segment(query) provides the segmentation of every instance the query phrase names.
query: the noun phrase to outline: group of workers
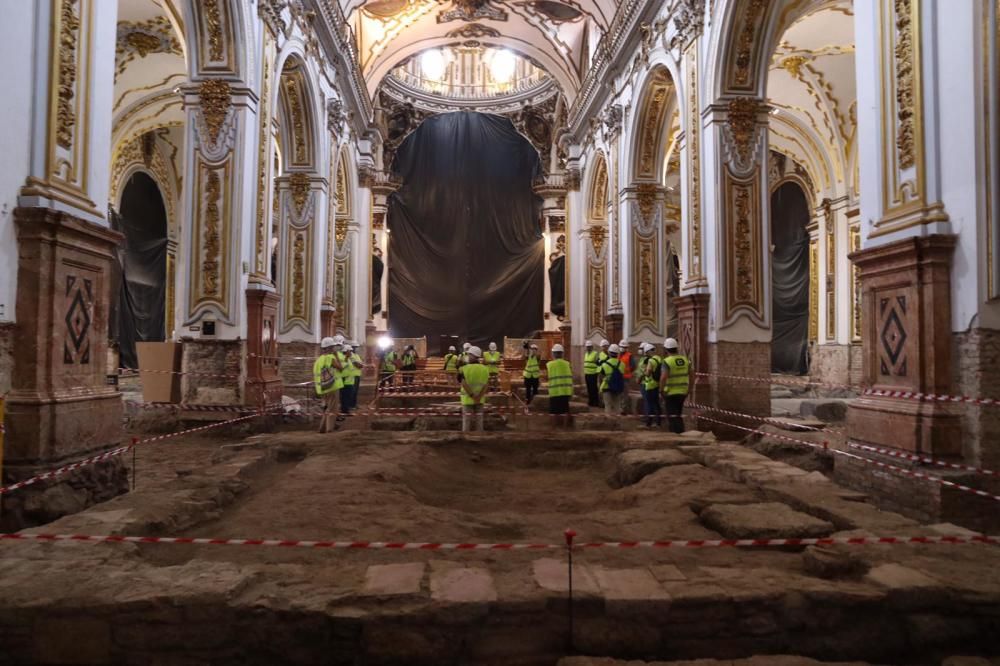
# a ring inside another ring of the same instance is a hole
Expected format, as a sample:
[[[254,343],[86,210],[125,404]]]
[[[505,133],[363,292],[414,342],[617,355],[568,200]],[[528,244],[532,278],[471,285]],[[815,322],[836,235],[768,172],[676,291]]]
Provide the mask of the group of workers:
[[[690,360],[679,352],[677,340],[668,337],[664,342],[662,355],[657,354],[655,346],[647,342],[640,343],[638,356],[631,354],[627,339],[615,344],[602,340],[597,351],[591,341],[585,342],[584,371],[589,407],[600,407],[602,400],[605,413],[610,416],[627,414],[630,406],[630,383],[637,384],[642,397],[646,427],[662,426],[664,411],[671,432],[684,432],[682,410],[691,385]],[[353,346],[340,335],[322,340],[320,357],[316,361],[313,369],[316,392],[324,400],[324,413],[320,429],[322,433],[337,429],[339,422],[355,408],[363,364]],[[497,388],[502,358],[495,343],[490,342],[488,352],[467,342],[459,355],[455,346],[450,346],[444,358],[444,371],[455,376],[460,385],[460,397],[462,408],[462,430],[483,429],[484,407],[488,391]],[[544,365],[548,379],[549,411],[558,427],[567,427],[570,422],[570,401],[574,392],[572,368],[560,343],[551,348],[552,358]],[[398,370],[402,372],[404,385],[412,384],[417,365],[417,353],[413,345],[408,345],[400,356],[389,342],[379,362],[380,385],[391,385]],[[526,401],[529,406],[540,388],[542,365],[538,345],[525,343],[525,363],[522,375]]]
[[[323,414],[321,418],[319,433],[325,433],[339,429],[339,423],[357,407],[357,398],[363,370],[363,361],[355,350],[357,345],[353,341],[347,342],[342,335],[323,338],[320,345],[320,353],[313,366],[314,389],[323,402]]]
[[[607,340],[600,341],[600,350],[595,350],[592,341],[585,342],[584,375],[587,388],[589,407],[599,407],[602,399],[607,415],[626,414],[629,408],[629,386],[632,381],[638,385],[643,402],[646,427],[652,427],[654,418],[657,426],[661,426],[664,410],[671,431],[679,434],[684,431],[683,406],[690,389],[690,359],[679,352],[677,340],[668,337],[663,343],[663,355],[658,355],[653,344],[644,342],[639,345],[639,356],[631,354],[627,339],[613,345]],[[664,405],[661,409],[661,394]]]

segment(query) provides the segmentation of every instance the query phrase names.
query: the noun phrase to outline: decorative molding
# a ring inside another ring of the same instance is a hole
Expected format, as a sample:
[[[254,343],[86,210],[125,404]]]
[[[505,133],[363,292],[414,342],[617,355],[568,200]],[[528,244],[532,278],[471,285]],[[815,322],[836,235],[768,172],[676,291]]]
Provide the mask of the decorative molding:
[[[826,340],[830,342],[836,340],[836,310],[837,306],[836,293],[836,220],[830,199],[824,199],[822,205],[826,242],[825,248],[826,260],[825,282],[826,286]]]
[[[219,5],[220,1],[225,2],[225,0],[203,0],[202,5],[202,12],[207,30],[209,60],[213,62],[220,62],[224,61],[224,40],[223,35],[221,10]]]
[[[894,0],[896,41],[894,49],[896,100],[896,113],[898,124],[896,130],[896,144],[899,168],[904,169],[912,168],[916,162],[914,115],[915,111],[915,77],[920,75],[915,71],[913,35],[912,30],[912,0]]]
[[[819,332],[819,247],[818,240],[811,238],[809,244],[809,304],[808,337],[811,342],[818,342]]]
[[[702,269],[701,189],[701,166],[700,162],[701,120],[699,97],[699,71],[698,48],[693,44],[686,54],[688,81],[688,124],[685,135],[685,143],[688,166],[687,214],[689,223],[688,248],[688,284],[697,284],[703,280]]]
[[[286,33],[287,27],[281,16],[282,11],[287,7],[287,0],[259,0],[258,5],[258,15],[267,27],[270,33],[272,38],[276,39],[280,36]]]
[[[221,196],[221,186],[218,170],[212,169],[208,171],[205,186],[205,208],[202,225],[204,234],[201,269],[203,282],[202,294],[208,298],[218,299],[221,295],[220,262],[221,247],[220,236],[221,217],[219,203]]]
[[[123,73],[130,63],[137,58],[144,58],[151,54],[158,53],[163,53],[181,56],[182,52],[180,43],[176,36],[172,25],[166,16],[158,16],[148,20],[139,22],[118,22],[117,29],[115,78]]]
[[[754,51],[759,52],[762,47],[760,36],[763,31],[765,11],[769,4],[770,0],[745,0],[735,47],[735,52],[731,55],[730,90],[754,90],[754,71],[757,60]]]
[[[273,77],[272,57],[273,51],[270,41],[265,37],[264,50],[264,65],[261,98],[259,106],[257,180],[256,205],[254,277],[261,282],[267,282],[268,268],[269,240],[270,236],[267,199],[271,181],[271,156],[273,148],[271,141],[271,96]],[[262,2],[259,8],[263,18],[264,7],[268,2]]]
[[[862,333],[862,306],[861,283],[858,267],[852,261],[850,270],[851,280],[850,308],[851,314],[851,329],[850,334],[852,342],[860,342]],[[853,224],[849,230],[849,246],[852,254],[861,250],[861,236],[859,224]]]
[[[736,164],[743,166],[750,166],[754,161],[759,128],[758,116],[766,108],[762,101],[756,98],[746,97],[737,97],[729,100],[727,107],[727,128],[731,144],[735,151]]]
[[[306,210],[306,206],[310,201],[311,188],[310,177],[308,174],[301,172],[296,172],[289,175],[289,191],[295,214],[297,218],[302,218]]]
[[[61,0],[59,7],[60,15],[58,45],[58,66],[56,94],[56,116],[57,120],[56,141],[59,147],[68,150],[72,147],[77,121],[75,103],[78,66],[78,50],[81,22],[76,10],[78,0]]]
[[[661,145],[663,138],[669,98],[674,89],[672,81],[665,69],[659,69],[650,83],[640,117],[637,158],[634,168],[635,178],[659,181],[661,176],[659,167],[662,154]]]
[[[449,38],[474,39],[481,39],[485,37],[494,38],[501,38],[501,33],[497,29],[476,23],[473,23],[450,31],[445,35]]]
[[[200,112],[200,116],[205,128],[209,145],[217,147],[220,143],[219,139],[227,119],[232,109],[231,87],[228,81],[212,77],[201,82],[198,92]]]
[[[725,250],[725,273],[726,277],[725,310],[727,322],[733,320],[740,310],[747,310],[757,322],[762,322],[764,318],[761,233],[759,178],[755,172],[747,179],[737,179],[726,169],[724,177],[725,210],[723,246]]]
[[[470,21],[483,20],[508,21],[508,16],[507,12],[493,5],[492,0],[453,0],[453,8],[439,13],[437,17],[437,23],[445,23],[457,20]]]
[[[670,42],[671,49],[685,49],[702,34],[705,12],[705,0],[680,0],[675,9],[672,17],[675,29],[675,33]]]

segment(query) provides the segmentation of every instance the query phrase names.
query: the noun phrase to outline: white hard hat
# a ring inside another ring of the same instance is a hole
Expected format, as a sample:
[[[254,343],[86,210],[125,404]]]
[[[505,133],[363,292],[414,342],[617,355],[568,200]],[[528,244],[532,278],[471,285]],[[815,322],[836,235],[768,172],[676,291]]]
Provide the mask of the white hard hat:
[[[489,349],[492,351],[496,351],[497,349],[497,344],[494,342],[490,342],[489,345]]]
[[[606,339],[602,339],[600,343],[600,346],[604,347],[609,346],[610,342]]]
[[[456,347],[453,345],[451,347],[450,345],[448,349],[450,352],[454,352],[456,351]]]
[[[564,349],[563,345],[557,343],[553,345],[551,351],[554,353],[563,353]]]
[[[353,352],[353,348],[350,344],[346,344],[345,346],[344,344],[343,350],[347,352]]]
[[[335,335],[333,338],[333,343],[336,345],[343,345],[345,342],[345,338],[341,335]]]
[[[536,344],[532,344],[530,347],[530,348],[535,350],[539,349],[538,345]]]
[[[588,339],[585,343],[586,348],[587,347],[591,347],[593,346],[593,342],[589,340]]]
[[[621,348],[617,345],[615,344],[611,344],[609,348],[609,353],[619,353],[621,352]]]
[[[678,349],[678,343],[676,339],[672,338],[667,338],[664,342],[664,347],[667,349]]]
[[[641,346],[642,351],[646,352],[650,352],[655,350],[655,346],[652,344],[648,342],[644,342]]]
[[[334,338],[326,337],[322,339],[320,346],[324,349],[336,346],[337,343]]]
[[[619,342],[619,346],[623,347],[627,347],[629,344],[628,340],[627,339],[623,339]]]
[[[468,351],[471,349],[471,343],[467,342],[466,341],[463,345],[463,350]]]
[[[471,355],[478,358],[482,357],[482,350],[477,346],[472,346],[470,345],[467,351]]]

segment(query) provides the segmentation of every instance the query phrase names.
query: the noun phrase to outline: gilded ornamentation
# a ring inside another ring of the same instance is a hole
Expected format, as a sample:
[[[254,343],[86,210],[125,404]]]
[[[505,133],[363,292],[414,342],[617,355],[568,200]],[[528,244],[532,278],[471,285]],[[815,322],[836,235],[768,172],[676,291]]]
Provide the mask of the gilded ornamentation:
[[[372,228],[378,230],[384,229],[385,223],[385,212],[372,212]]]
[[[218,173],[212,169],[208,174],[205,193],[204,240],[202,268],[203,294],[208,297],[220,297],[219,259],[220,249],[220,233],[221,217],[218,203],[221,192],[221,185]]]
[[[307,131],[303,108],[302,92],[299,79],[295,76],[288,76],[283,78],[283,82],[288,106],[289,120],[291,125],[293,145],[293,161],[297,164],[308,164],[309,160],[307,141]]]
[[[226,80],[213,78],[204,80],[200,85],[199,94],[201,112],[207,127],[210,141],[215,145],[218,141],[219,135],[231,107],[231,86]]]
[[[799,78],[802,66],[809,61],[808,57],[795,55],[787,57],[780,61],[780,66],[783,68],[791,75],[796,78]]]
[[[671,41],[671,48],[684,48],[702,33],[705,13],[704,0],[681,0],[674,11],[673,20],[675,27],[675,34]]]
[[[851,329],[851,335],[852,341],[857,341],[861,339],[861,325],[862,307],[861,282],[857,266],[852,263],[851,268],[851,279],[852,283],[851,298],[851,310],[852,314]],[[858,225],[855,225],[850,228],[850,247],[852,252],[857,252],[861,249],[860,234],[860,229]]]
[[[762,104],[758,99],[749,97],[737,97],[729,100],[727,121],[729,130],[739,163],[746,165],[750,163],[752,159],[757,129],[757,116]]]
[[[271,151],[270,134],[270,98],[272,71],[269,55],[264,60],[264,68],[260,108],[259,131],[256,227],[255,238],[255,272],[259,275],[265,275],[267,271],[266,240],[269,235],[267,231],[267,200],[269,177],[269,156]],[[269,54],[269,49],[265,48],[265,54]]]
[[[590,226],[588,231],[593,249],[594,256],[598,258],[602,256],[604,245],[607,235],[607,229],[603,226]]]
[[[62,0],[60,7],[60,25],[58,55],[59,67],[58,72],[57,119],[56,139],[59,146],[67,150],[71,148],[77,119],[73,103],[76,93],[75,87],[77,76],[77,56],[80,22],[76,12],[77,0]]]
[[[916,74],[914,67],[914,48],[912,36],[912,0],[894,0],[896,36],[896,42],[894,52],[895,61],[897,116],[898,122],[896,143],[900,168],[905,169],[913,167],[915,163],[915,129],[914,78]]]
[[[655,296],[654,281],[655,270],[654,263],[655,251],[652,242],[640,241],[638,269],[639,273],[638,319],[655,323]]]
[[[810,240],[809,249],[809,313],[808,330],[809,340],[814,342],[818,341],[818,315],[819,293],[818,270],[819,266],[818,249],[818,242],[815,240]]]
[[[347,237],[349,220],[342,218],[337,218],[335,221],[335,240],[338,247],[343,247]]]
[[[338,320],[346,325],[349,318],[347,303],[348,291],[347,286],[347,266],[345,261],[337,261],[335,265],[335,310],[338,316]]]
[[[641,183],[636,186],[636,199],[642,223],[645,224],[652,220],[656,207],[660,189],[658,185],[651,183]]]
[[[209,60],[215,62],[220,62],[224,60],[223,45],[222,19],[219,4],[220,0],[203,0],[202,7],[207,29],[209,44]]]
[[[350,216],[350,208],[348,196],[347,179],[345,158],[342,158],[339,162],[336,173],[335,195],[336,197],[336,215]]]
[[[306,314],[305,299],[306,282],[305,275],[305,265],[306,261],[305,250],[305,234],[301,230],[295,233],[293,244],[292,279],[292,314],[304,318]]]
[[[447,23],[455,20],[472,21],[486,19],[500,21],[507,21],[508,17],[507,12],[493,5],[491,0],[453,0],[453,8],[439,13],[437,17],[437,23]]]
[[[753,60],[753,50],[755,46],[758,26],[769,0],[747,0],[741,28],[736,45],[735,68],[733,80],[736,85],[742,87],[748,86],[751,80]]]
[[[667,101],[671,88],[668,76],[661,73],[654,82],[645,107],[643,111],[637,176],[657,178],[656,165],[663,129],[663,125],[666,114]]]
[[[592,182],[590,202],[590,218],[593,220],[605,220],[607,215],[607,209],[608,201],[607,197],[608,189],[608,181],[607,166],[603,157],[599,157],[595,166],[596,170]]]
[[[310,180],[309,175],[301,172],[295,172],[289,176],[289,188],[293,204],[297,215],[301,216],[305,210],[306,205],[310,194]]]
[[[753,246],[751,238],[751,211],[750,188],[738,186],[735,189],[735,236],[734,255],[735,259],[737,299],[742,302],[753,301]]]
[[[691,48],[688,55],[689,91],[689,109],[686,141],[688,153],[688,178],[689,188],[687,205],[689,213],[690,229],[689,278],[693,280],[702,276],[701,263],[701,221],[700,140],[700,112],[698,100],[698,53],[696,48]]]
[[[827,340],[833,340],[836,336],[836,246],[835,219],[829,199],[824,199],[823,208],[826,239],[826,291],[827,313]]]
[[[175,290],[176,258],[174,250],[168,250],[166,258],[165,281],[165,329],[167,338],[172,337],[175,326],[175,313],[176,299]]]
[[[182,55],[180,44],[175,35],[173,27],[165,16],[158,16],[150,20],[139,22],[119,22],[117,28],[116,55],[116,79],[136,57],[143,58],[154,53],[165,53],[177,55]]]
[[[605,295],[605,271],[603,265],[590,265],[589,314],[589,332],[601,331],[604,327]]]

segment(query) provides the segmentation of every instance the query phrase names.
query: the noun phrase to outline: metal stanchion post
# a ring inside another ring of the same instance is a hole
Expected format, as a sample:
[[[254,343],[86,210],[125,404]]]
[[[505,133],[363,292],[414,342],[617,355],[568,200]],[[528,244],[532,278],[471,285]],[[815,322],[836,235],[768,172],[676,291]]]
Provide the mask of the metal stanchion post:
[[[573,591],[573,540],[576,535],[576,531],[568,529],[563,532],[567,548],[568,562],[568,639],[567,648],[569,653],[572,654],[574,647],[574,614]]]

